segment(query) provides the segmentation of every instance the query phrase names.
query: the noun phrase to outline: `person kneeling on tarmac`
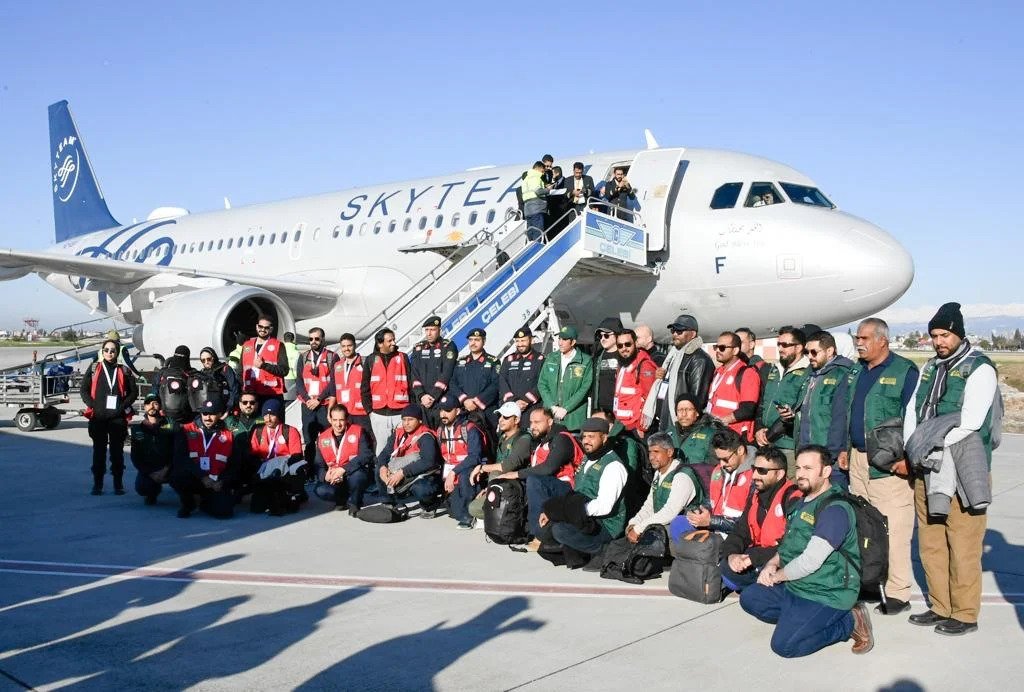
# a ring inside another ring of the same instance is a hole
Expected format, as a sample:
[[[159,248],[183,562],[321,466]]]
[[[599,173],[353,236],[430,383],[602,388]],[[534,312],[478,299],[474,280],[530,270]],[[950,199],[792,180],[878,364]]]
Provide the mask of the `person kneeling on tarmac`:
[[[516,401],[506,401],[496,412],[499,438],[495,452],[494,463],[483,463],[472,470],[470,478],[473,483],[482,486],[485,479],[489,482],[492,474],[510,474],[514,477],[517,471],[529,465],[531,453],[531,435],[520,430],[520,419],[522,412]],[[486,489],[485,487],[469,505],[468,512],[475,520],[483,520]]]
[[[338,510],[347,509],[350,516],[356,516],[363,503],[363,496],[369,484],[374,462],[373,447],[366,431],[359,425],[348,422],[348,410],[344,405],[336,404],[329,409],[328,416],[329,428],[318,435],[316,446],[316,468],[325,470],[323,479]]]
[[[626,521],[626,510],[623,494],[627,479],[627,467],[608,442],[609,422],[600,418],[589,418],[581,425],[582,443],[586,458],[575,474],[574,491],[565,496],[553,498],[546,502],[538,519],[542,544],[561,543],[566,564],[571,568],[593,561],[599,569],[604,547],[613,540],[623,535]]]
[[[262,408],[264,423],[254,428],[250,440],[250,450],[260,465],[252,480],[253,486],[250,510],[254,513],[268,512],[274,517],[298,511],[301,504],[309,498],[303,486],[309,469],[305,459],[301,435],[297,429],[283,423],[283,406],[279,399],[267,399]]]
[[[392,506],[403,505],[409,500],[419,501],[423,518],[433,518],[440,503],[440,469],[442,462],[435,433],[423,423],[424,412],[421,406],[411,403],[402,410],[400,424],[389,436],[385,445],[377,459],[375,475],[383,504]]]
[[[452,395],[446,394],[439,400],[438,407],[441,424],[437,432],[441,456],[444,462],[442,469],[443,482],[450,516],[457,521],[459,529],[472,529],[476,523],[467,510],[469,505],[480,488],[471,478],[473,470],[485,461],[485,439],[483,433],[476,423],[470,422],[463,413],[458,400]]]
[[[140,496],[144,497],[146,506],[155,504],[164,484],[170,479],[177,426],[174,422],[167,420],[161,413],[161,402],[157,394],[151,392],[145,399],[143,404],[144,416],[141,422],[131,426],[129,436],[131,447],[131,459],[138,472],[135,483],[136,490]]]
[[[215,518],[229,518],[233,516],[235,500],[233,488],[241,462],[242,450],[241,442],[222,423],[224,404],[220,397],[213,396],[202,404],[199,411],[200,422],[193,421],[182,426],[175,442],[175,450],[170,484],[179,495],[181,506],[177,515],[180,519],[189,517],[196,507],[195,495],[200,495],[199,508]]]

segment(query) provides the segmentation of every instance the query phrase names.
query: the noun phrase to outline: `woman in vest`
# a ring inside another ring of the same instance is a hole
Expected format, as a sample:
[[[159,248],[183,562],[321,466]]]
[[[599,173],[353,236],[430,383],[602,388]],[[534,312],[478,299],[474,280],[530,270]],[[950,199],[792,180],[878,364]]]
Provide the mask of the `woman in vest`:
[[[115,340],[108,339],[101,345],[101,359],[89,367],[84,376],[80,395],[87,408],[84,414],[89,420],[88,430],[93,446],[92,462],[93,485],[91,495],[103,494],[103,480],[106,470],[106,458],[109,447],[110,470],[113,477],[115,494],[123,495],[124,445],[128,432],[128,421],[132,412],[132,406],[139,395],[134,375],[125,366],[116,364],[120,344]]]

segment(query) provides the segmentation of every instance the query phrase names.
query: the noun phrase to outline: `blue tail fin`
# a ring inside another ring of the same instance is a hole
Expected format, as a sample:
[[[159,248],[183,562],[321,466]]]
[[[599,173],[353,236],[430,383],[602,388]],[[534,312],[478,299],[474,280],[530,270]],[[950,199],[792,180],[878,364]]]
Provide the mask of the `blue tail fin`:
[[[66,100],[48,106],[51,153],[53,202],[54,208],[55,236],[58,243],[77,236],[120,225],[111,215],[93,173],[83,144],[80,138]]]

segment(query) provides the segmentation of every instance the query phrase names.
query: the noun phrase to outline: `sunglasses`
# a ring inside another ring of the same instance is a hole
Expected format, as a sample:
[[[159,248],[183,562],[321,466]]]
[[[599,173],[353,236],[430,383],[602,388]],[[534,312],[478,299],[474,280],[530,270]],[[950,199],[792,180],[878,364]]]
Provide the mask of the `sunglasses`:
[[[117,350],[115,349],[111,349],[106,348],[102,349],[103,354],[104,353],[117,353]]]
[[[778,471],[783,469],[768,467],[755,466],[751,467],[755,474],[761,475],[765,475],[772,471]]]
[[[795,346],[799,344],[796,342],[777,342],[777,346],[780,348],[790,348]]]
[[[733,346],[717,344],[713,346],[716,351],[723,352],[729,349],[734,348],[738,348],[735,346]]]
[[[257,330],[268,330],[272,328],[272,326],[270,325],[263,325],[259,324],[256,326]]]
[[[616,345],[619,349],[624,348],[632,347],[634,344],[634,342],[617,342]]]
[[[257,402],[253,400],[254,401],[241,401],[239,402],[241,406],[255,406]]]
[[[598,331],[598,336],[601,338],[606,338],[610,337],[614,335],[614,332],[608,331]]]
[[[683,329],[671,328],[670,329],[671,333],[676,334],[681,334],[688,330]]]
[[[818,349],[806,349],[806,351],[809,355],[813,357],[818,355],[818,354],[823,352],[822,350]]]

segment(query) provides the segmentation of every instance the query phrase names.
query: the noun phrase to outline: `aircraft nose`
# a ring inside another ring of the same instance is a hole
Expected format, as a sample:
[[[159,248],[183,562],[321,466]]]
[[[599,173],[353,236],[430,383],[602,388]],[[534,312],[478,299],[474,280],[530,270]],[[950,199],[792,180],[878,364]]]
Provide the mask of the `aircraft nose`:
[[[856,306],[866,314],[889,306],[906,292],[914,279],[914,263],[910,253],[888,232],[870,223],[858,220],[844,235],[846,241],[842,250],[843,264],[843,302]]]

